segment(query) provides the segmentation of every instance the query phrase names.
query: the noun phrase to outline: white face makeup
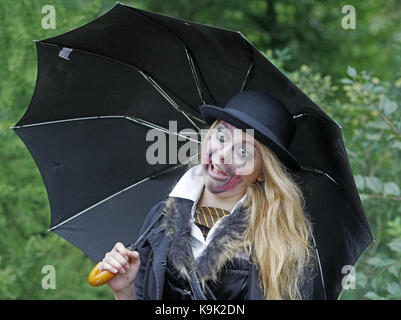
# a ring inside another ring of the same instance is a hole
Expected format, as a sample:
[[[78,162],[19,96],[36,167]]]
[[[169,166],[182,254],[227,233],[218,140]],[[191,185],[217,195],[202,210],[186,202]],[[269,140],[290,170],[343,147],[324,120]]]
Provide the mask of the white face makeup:
[[[237,194],[245,191],[249,184],[254,182],[262,173],[261,165],[262,159],[254,144],[255,140],[252,136],[224,121],[220,120],[216,126],[212,131],[206,144],[204,158],[202,161],[205,178],[205,185],[211,192],[216,193]]]

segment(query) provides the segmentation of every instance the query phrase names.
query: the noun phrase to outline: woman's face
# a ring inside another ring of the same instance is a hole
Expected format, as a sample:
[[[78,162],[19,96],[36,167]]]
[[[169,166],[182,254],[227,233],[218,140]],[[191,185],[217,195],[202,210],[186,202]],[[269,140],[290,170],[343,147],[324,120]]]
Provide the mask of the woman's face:
[[[255,141],[252,136],[224,121],[220,120],[212,131],[206,144],[205,149],[204,158],[202,162],[205,181],[205,185],[210,192],[226,197],[244,194],[248,186],[255,181],[258,177],[262,177],[262,159],[258,150],[255,146]]]

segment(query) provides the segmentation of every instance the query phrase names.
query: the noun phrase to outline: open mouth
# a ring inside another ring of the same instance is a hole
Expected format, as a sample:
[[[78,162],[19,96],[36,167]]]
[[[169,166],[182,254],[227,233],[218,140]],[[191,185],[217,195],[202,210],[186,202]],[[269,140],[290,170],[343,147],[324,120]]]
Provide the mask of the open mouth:
[[[213,163],[211,159],[211,154],[206,156],[205,162],[206,160],[205,167],[207,173],[212,179],[219,182],[219,192],[224,192],[236,188],[241,182],[240,176],[235,175],[231,173],[231,168],[226,166],[227,170],[222,170],[219,165]]]
[[[225,180],[230,176],[227,174],[216,165],[214,165],[211,161],[208,166],[208,171],[211,176],[216,179],[221,180]]]

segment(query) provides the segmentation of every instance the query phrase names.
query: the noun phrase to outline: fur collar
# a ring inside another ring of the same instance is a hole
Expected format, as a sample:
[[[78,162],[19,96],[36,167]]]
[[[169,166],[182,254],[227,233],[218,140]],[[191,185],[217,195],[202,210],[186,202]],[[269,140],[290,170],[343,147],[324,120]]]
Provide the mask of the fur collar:
[[[232,213],[222,218],[209,244],[195,262],[191,245],[191,209],[194,202],[170,196],[167,199],[165,204],[163,225],[167,236],[171,239],[171,244],[168,256],[168,260],[177,271],[188,280],[190,272],[196,266],[198,273],[199,280],[203,282],[207,280],[215,281],[218,280],[218,274],[221,268],[243,250],[243,235],[248,225],[249,220],[249,216],[246,209],[241,205],[237,206]]]

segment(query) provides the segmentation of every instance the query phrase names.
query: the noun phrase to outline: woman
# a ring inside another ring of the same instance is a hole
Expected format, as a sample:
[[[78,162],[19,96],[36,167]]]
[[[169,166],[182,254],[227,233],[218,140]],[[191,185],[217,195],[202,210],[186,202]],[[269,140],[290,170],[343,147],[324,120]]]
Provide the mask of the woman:
[[[322,297],[322,290],[317,277],[318,270],[311,241],[312,237],[312,226],[305,211],[302,193],[289,174],[300,169],[299,164],[287,149],[295,135],[295,126],[291,114],[278,99],[259,91],[247,90],[236,94],[223,108],[207,105],[201,106],[201,114],[206,121],[212,124],[203,141],[201,154],[202,164],[191,167],[176,184],[166,200],[155,205],[150,211],[141,233],[151,224],[155,223],[136,252],[128,250],[119,242],[102,260],[101,268],[119,274],[108,283],[117,299],[314,299]],[[254,135],[247,133],[246,129],[254,129]]]

